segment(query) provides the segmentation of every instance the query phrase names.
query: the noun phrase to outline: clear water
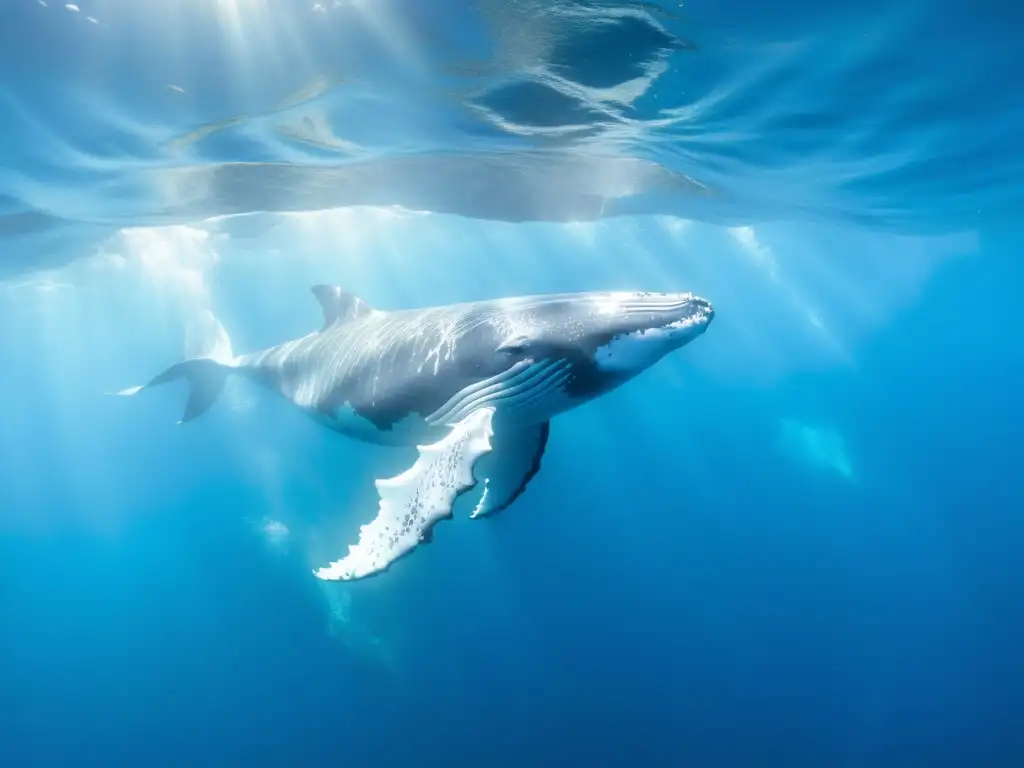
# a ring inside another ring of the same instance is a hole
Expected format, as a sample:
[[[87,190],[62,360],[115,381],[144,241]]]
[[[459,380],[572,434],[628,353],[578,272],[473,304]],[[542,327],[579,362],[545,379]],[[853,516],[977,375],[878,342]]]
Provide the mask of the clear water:
[[[787,765],[1014,765],[1024,760],[1021,547],[1024,333],[1020,315],[1024,83],[1019,13],[999,2],[806,3],[471,0],[183,0],[177,3],[5,0],[0,6],[0,322],[5,412],[0,447],[0,755],[3,765]],[[707,335],[617,392],[556,420],[543,470],[514,508],[492,520],[443,522],[432,545],[379,578],[347,585],[316,582],[309,568],[341,554],[374,508],[373,481],[408,467],[409,452],[356,444],[325,431],[280,402],[239,384],[200,422],[176,428],[183,392],[170,389],[133,402],[103,396],[212,345],[221,324],[240,352],[304,334],[320,323],[310,284],[337,282],[384,309],[547,291],[610,289],[693,290],[713,300],[718,315]]]

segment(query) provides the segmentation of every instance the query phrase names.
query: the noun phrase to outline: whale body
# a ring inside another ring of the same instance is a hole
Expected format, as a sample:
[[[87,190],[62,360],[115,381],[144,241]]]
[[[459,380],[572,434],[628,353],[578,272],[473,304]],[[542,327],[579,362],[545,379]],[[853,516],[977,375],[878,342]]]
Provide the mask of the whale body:
[[[190,391],[181,422],[190,422],[214,405],[229,375],[245,376],[281,395],[324,426],[355,439],[379,444],[418,446],[419,458],[398,477],[376,481],[380,502],[377,517],[361,528],[359,539],[346,556],[313,572],[320,579],[349,581],[382,572],[422,542],[430,541],[434,524],[451,516],[456,497],[483,482],[483,493],[471,517],[490,516],[510,506],[540,469],[553,417],[615,389],[702,334],[715,316],[710,302],[691,293],[596,292],[519,297],[385,312],[336,286],[318,285],[312,289],[324,312],[321,329],[262,351],[222,359],[196,358],[176,363],[147,384],[117,393],[127,396],[180,378],[189,381]]]

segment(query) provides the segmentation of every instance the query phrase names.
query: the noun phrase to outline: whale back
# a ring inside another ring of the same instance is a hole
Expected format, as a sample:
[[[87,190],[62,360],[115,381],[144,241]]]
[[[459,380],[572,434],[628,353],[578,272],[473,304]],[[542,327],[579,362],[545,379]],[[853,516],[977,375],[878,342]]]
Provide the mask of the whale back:
[[[372,315],[379,312],[360,297],[353,293],[345,291],[338,286],[321,284],[312,287],[312,291],[323,311],[323,320],[322,331],[334,325],[347,322],[351,320]]]

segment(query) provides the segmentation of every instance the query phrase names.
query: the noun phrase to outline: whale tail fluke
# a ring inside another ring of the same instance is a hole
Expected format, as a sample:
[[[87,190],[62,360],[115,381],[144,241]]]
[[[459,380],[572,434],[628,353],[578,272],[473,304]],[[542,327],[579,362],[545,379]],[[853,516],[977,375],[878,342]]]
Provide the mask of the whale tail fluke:
[[[191,421],[208,411],[223,392],[228,375],[242,362],[234,357],[230,337],[221,322],[208,310],[194,318],[187,330],[186,353],[194,355],[168,368],[145,385],[132,387],[108,394],[131,396],[148,389],[183,378],[189,382],[190,390],[184,413],[178,424]]]
[[[191,387],[184,412],[178,424],[191,421],[208,411],[217,400],[222,392],[227,378],[234,367],[210,358],[193,358],[178,363],[168,368],[145,385],[128,388],[111,394],[122,396],[131,396],[148,389],[182,378],[186,379]]]

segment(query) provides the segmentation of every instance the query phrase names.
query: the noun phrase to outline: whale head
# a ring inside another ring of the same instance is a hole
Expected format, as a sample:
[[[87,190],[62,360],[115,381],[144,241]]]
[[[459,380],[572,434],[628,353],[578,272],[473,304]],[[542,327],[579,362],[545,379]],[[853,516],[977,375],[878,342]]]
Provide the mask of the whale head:
[[[572,365],[572,373],[566,384],[566,391],[574,401],[591,399],[611,390],[648,369],[669,353],[682,347],[702,335],[714,318],[714,310],[710,302],[691,293],[596,292],[554,297],[529,308],[527,330],[509,337],[499,348],[505,354],[535,359],[564,360]]]
[[[599,370],[631,377],[647,369],[667,354],[689,343],[704,333],[714,318],[714,309],[708,301],[691,293],[662,294],[650,293],[609,294],[596,297],[597,314],[590,322],[587,348]]]

